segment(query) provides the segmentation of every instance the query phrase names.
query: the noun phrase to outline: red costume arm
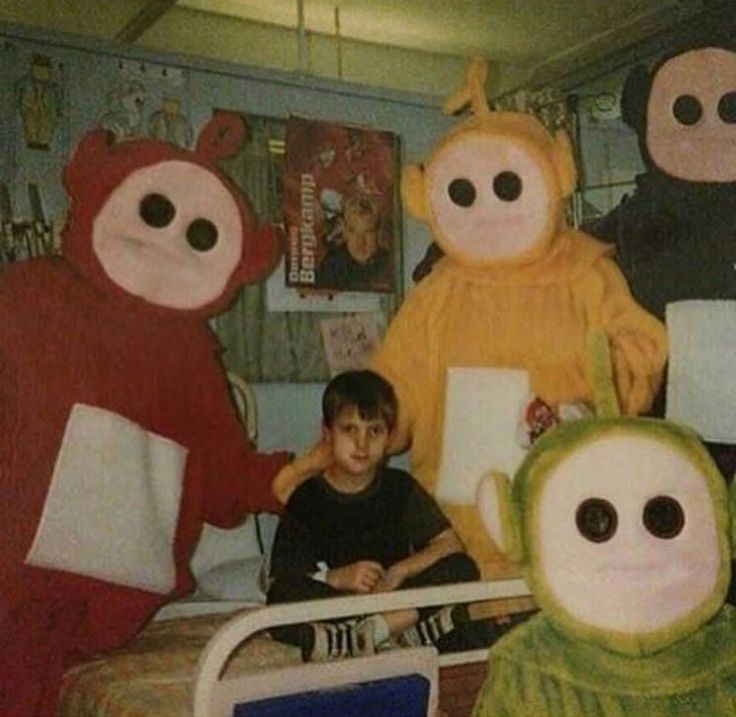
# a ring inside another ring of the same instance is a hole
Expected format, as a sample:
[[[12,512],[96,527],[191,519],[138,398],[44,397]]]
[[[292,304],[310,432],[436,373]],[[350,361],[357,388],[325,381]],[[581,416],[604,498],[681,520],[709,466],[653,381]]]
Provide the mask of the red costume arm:
[[[203,477],[204,493],[204,518],[206,522],[222,527],[231,527],[240,523],[249,513],[265,511],[279,514],[283,507],[271,492],[271,484],[276,474],[292,458],[288,452],[262,453],[251,448],[244,427],[238,418],[224,371],[219,362],[210,360],[196,370],[197,391],[203,408],[196,437],[196,453],[202,456],[200,469],[205,472]],[[192,460],[199,460],[194,454]]]

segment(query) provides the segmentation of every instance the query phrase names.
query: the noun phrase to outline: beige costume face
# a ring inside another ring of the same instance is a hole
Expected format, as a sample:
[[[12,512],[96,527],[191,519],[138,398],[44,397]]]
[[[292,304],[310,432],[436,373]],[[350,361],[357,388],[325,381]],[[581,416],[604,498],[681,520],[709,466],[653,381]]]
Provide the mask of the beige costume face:
[[[705,48],[678,55],[663,65],[655,75],[648,104],[646,145],[654,163],[666,174],[683,180],[699,182],[736,182],[736,53],[719,48]],[[697,156],[697,163],[691,160]]]
[[[94,251],[108,276],[128,293],[160,306],[183,309],[198,307],[214,300],[221,295],[240,260],[242,249],[242,219],[235,201],[215,174],[193,163],[168,161],[140,169],[130,174],[110,196],[95,220],[93,231]]]
[[[539,157],[526,146],[512,137],[481,132],[470,132],[459,136],[436,154],[427,170],[427,190],[430,219],[438,241],[448,254],[463,257],[469,263],[481,265],[503,259],[512,258],[529,251],[550,233],[550,206],[555,188],[550,185]]]
[[[524,566],[526,578],[541,609],[564,631],[603,644],[621,653],[635,655],[655,652],[694,632],[722,607],[731,572],[730,524],[727,489],[719,470],[696,435],[686,428],[660,420],[618,417],[572,421],[553,430],[537,443],[511,483],[504,475],[482,481],[477,502],[490,536]]]
[[[721,555],[712,496],[701,472],[686,456],[644,435],[623,435],[596,440],[574,451],[549,473],[539,497],[533,529],[539,549],[533,559],[554,603],[581,624],[603,630],[634,634],[657,631],[689,615],[714,593],[719,576]]]

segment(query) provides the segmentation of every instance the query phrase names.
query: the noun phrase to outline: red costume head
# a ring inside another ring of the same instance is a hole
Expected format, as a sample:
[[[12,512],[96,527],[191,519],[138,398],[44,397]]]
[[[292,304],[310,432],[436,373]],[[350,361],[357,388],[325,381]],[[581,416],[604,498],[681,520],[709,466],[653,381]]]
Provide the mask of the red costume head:
[[[71,201],[68,219],[62,237],[62,254],[91,282],[108,293],[160,308],[209,317],[225,308],[241,285],[264,274],[274,263],[278,253],[277,239],[271,227],[256,228],[253,212],[242,193],[218,170],[217,161],[237,153],[245,138],[245,126],[239,115],[219,113],[203,128],[193,152],[158,140],[141,139],[114,144],[105,130],[92,130],[82,139],[62,176]]]

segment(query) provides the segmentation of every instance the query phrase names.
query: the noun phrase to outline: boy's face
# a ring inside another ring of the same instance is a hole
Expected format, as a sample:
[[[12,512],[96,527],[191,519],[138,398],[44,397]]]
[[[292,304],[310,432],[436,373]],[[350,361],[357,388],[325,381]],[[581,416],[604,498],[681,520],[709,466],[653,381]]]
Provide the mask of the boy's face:
[[[385,419],[379,417],[368,420],[361,418],[358,409],[354,406],[344,408],[338,413],[330,427],[323,427],[325,439],[331,443],[335,465],[344,475],[356,478],[364,477],[374,473],[378,465],[385,455],[390,435]]]

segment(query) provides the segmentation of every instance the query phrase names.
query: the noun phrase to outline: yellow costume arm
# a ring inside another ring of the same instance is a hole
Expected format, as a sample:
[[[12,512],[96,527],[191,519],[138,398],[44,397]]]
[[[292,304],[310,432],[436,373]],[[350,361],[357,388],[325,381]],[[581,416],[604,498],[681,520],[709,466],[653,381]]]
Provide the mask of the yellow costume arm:
[[[285,464],[275,477],[271,486],[272,493],[283,505],[287,503],[293,491],[309,478],[325,471],[333,462],[332,446],[326,441],[321,439],[306,453],[297,457],[289,463]]]
[[[625,414],[636,415],[649,409],[661,383],[668,352],[666,326],[636,303],[621,272],[612,260],[605,258],[596,263],[594,275],[599,282],[600,300],[600,324],[610,340],[615,379],[622,410]]]

